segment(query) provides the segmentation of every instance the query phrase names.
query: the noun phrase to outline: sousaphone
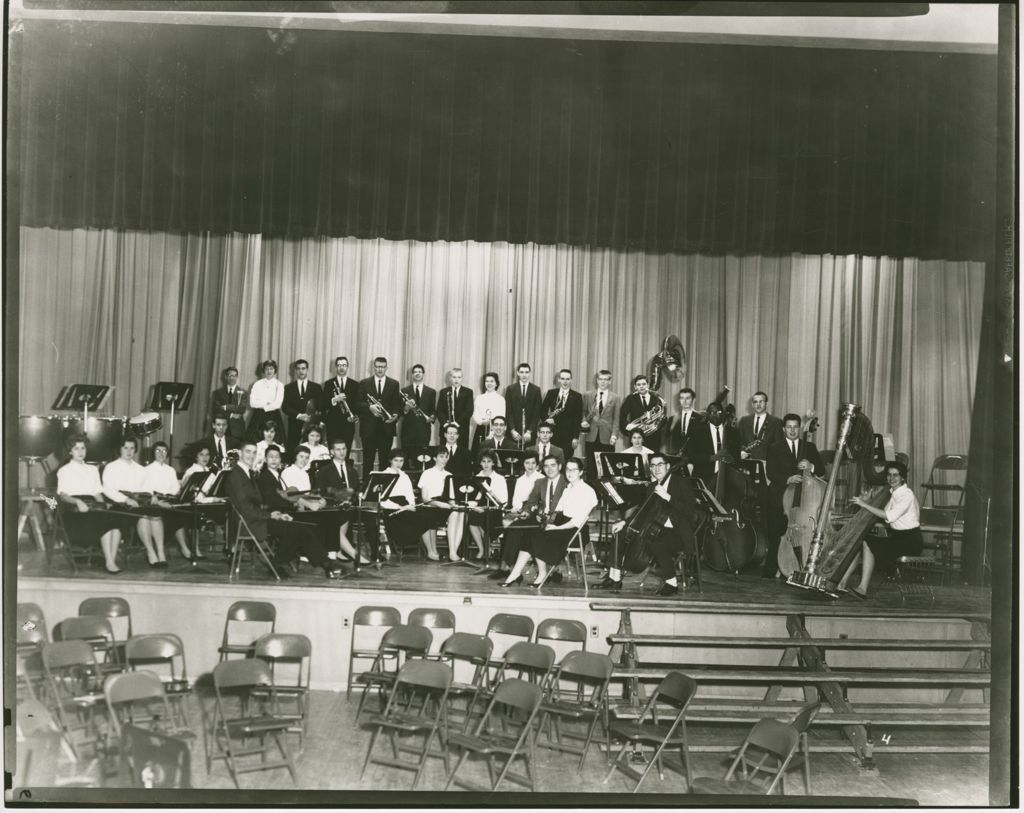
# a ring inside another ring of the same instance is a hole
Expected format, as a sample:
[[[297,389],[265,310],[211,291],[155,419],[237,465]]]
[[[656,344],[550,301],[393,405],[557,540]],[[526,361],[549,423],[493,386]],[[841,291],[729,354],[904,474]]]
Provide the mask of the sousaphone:
[[[648,377],[651,391],[658,391],[664,377],[676,383],[685,377],[687,370],[687,359],[685,350],[679,338],[675,334],[671,334],[663,340],[661,351],[651,358],[648,365]]]

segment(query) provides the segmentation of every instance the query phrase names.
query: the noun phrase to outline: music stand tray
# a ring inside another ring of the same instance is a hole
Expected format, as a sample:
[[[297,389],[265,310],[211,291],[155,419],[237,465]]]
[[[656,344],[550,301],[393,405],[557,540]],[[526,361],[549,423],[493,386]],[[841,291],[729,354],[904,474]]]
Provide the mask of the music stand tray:
[[[388,497],[393,489],[399,478],[398,474],[381,471],[371,472],[362,492],[360,496],[362,502],[378,503]]]
[[[153,411],[185,411],[189,407],[194,387],[190,383],[162,381],[155,384],[149,409]]]
[[[62,388],[52,407],[53,410],[95,412],[101,408],[113,387],[109,385],[83,384],[72,384]]]
[[[616,452],[605,452],[600,454],[603,468],[606,475],[628,478],[641,481],[649,480],[648,468],[644,456],[639,454]]]
[[[405,462],[403,469],[408,472],[422,472],[434,465],[435,456],[430,446],[424,446],[422,447],[410,447],[405,450]]]
[[[466,506],[471,502],[480,503],[485,501],[486,497],[479,478],[474,476],[452,475],[445,482],[442,495],[445,500],[461,506]]]
[[[524,473],[524,467],[523,462],[526,457],[530,456],[534,453],[523,450],[495,449],[486,450],[495,456],[495,470],[499,473],[518,477]]]

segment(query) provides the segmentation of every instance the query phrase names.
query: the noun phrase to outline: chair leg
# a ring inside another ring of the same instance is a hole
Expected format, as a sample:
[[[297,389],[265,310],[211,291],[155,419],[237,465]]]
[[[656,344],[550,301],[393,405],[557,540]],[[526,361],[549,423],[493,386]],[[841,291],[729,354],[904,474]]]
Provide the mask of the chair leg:
[[[470,752],[468,750],[464,750],[455,767],[449,776],[446,784],[444,790],[448,791],[455,779],[456,774],[468,757]]]
[[[800,734],[804,764],[803,768],[805,791],[807,795],[812,795],[811,784],[811,778],[810,757],[807,733],[806,731]]]
[[[380,733],[381,727],[377,726],[373,733],[365,756],[364,761],[360,775],[360,780],[362,780],[366,769],[369,763],[373,748]]]
[[[618,766],[619,761],[621,760],[630,744],[627,740],[611,763],[609,769],[601,783],[606,784]]]

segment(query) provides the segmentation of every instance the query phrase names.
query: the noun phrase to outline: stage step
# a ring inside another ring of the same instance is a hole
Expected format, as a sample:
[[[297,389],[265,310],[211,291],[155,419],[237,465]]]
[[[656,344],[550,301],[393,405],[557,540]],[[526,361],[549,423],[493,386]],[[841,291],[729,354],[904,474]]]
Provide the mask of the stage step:
[[[990,642],[967,639],[946,640],[942,639],[895,639],[811,638],[805,639],[784,637],[689,636],[630,634],[611,634],[607,639],[611,645],[633,643],[637,645],[668,645],[713,648],[739,647],[750,648],[783,648],[813,646],[829,649],[881,649],[942,651],[951,650],[967,650],[990,649]]]

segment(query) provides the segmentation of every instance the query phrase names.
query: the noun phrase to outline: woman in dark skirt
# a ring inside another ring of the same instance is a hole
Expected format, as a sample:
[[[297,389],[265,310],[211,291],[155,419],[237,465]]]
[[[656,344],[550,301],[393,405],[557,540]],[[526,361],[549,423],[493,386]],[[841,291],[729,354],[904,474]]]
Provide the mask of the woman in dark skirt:
[[[919,555],[924,547],[920,527],[920,509],[917,499],[906,483],[907,469],[904,463],[897,461],[886,465],[886,476],[891,495],[890,499],[884,508],[873,507],[859,497],[853,499],[854,504],[868,511],[886,522],[888,535],[884,538],[873,537],[862,542],[862,569],[860,585],[850,590],[858,598],[865,598],[876,563],[883,572],[891,573],[899,557]]]

